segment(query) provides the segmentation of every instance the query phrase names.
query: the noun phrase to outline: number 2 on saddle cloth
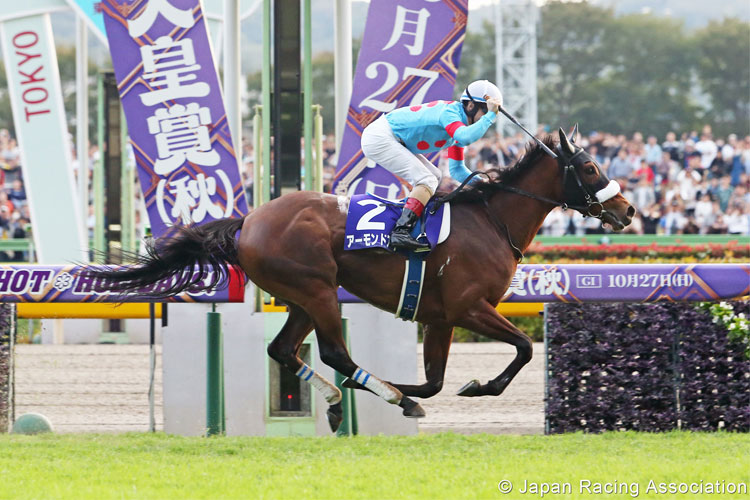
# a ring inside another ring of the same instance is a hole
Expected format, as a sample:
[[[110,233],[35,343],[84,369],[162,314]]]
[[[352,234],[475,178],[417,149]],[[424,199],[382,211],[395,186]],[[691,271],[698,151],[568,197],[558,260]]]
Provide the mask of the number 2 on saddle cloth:
[[[381,248],[389,250],[390,236],[406,200],[396,201],[389,200],[370,194],[352,196],[347,214],[345,240],[344,244],[345,250],[357,250],[373,248]],[[424,211],[424,216],[411,232],[414,237],[428,242],[430,246],[429,251],[416,253],[401,251],[407,258],[401,295],[396,316],[412,322],[416,316],[421,295],[425,264],[424,259],[436,245],[446,240],[450,233],[450,203],[441,203],[433,215],[431,212],[434,201],[430,201]]]

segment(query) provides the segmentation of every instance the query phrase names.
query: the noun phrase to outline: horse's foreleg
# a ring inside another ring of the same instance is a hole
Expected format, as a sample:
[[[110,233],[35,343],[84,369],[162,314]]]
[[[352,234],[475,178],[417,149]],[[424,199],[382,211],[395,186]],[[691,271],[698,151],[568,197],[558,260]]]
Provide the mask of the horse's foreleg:
[[[343,413],[339,411],[342,397],[341,391],[336,386],[316,372],[299,358],[299,351],[303,341],[313,329],[312,321],[305,311],[295,304],[289,304],[289,315],[282,329],[269,345],[267,351],[270,357],[321,392],[331,407],[328,413],[328,418],[332,431],[336,431],[341,422]]]
[[[425,384],[415,385],[389,383],[405,395],[414,397],[427,398],[434,396],[442,389],[446,365],[453,334],[453,327],[439,327],[432,325],[424,325],[423,355],[426,380]],[[343,385],[347,387],[359,389],[367,389],[351,379],[347,379]]]
[[[330,297],[322,297],[320,293],[317,298],[306,305],[306,310],[313,320],[322,361],[344,375],[357,382],[389,403],[400,406],[403,410],[403,414],[408,417],[420,417],[425,415],[424,411],[418,404],[402,394],[399,390],[356,365],[350,357],[343,340],[341,320],[335,289]]]
[[[459,390],[457,395],[466,396],[500,395],[524,365],[532,359],[533,345],[529,337],[517,328],[509,321],[498,313],[496,309],[488,302],[482,302],[478,307],[471,311],[469,315],[459,321],[456,325],[466,328],[495,340],[502,341],[514,345],[517,351],[516,356],[509,366],[497,377],[483,384],[476,380],[471,381]]]

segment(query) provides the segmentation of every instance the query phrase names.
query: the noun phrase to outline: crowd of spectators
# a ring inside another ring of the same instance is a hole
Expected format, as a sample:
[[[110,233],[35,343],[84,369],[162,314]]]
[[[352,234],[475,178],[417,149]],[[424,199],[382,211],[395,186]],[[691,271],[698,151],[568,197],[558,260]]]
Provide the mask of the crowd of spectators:
[[[30,210],[27,200],[21,169],[20,151],[16,140],[11,135],[8,130],[3,128],[0,132],[0,238],[4,239],[15,238],[27,238],[30,227]],[[25,259],[24,253],[20,251],[15,251],[10,253],[0,252],[0,261],[21,261]]]
[[[638,131],[631,137],[597,132],[578,138],[577,143],[588,151],[605,170],[609,178],[619,182],[624,196],[632,202],[638,212],[625,232],[640,234],[727,234],[750,235],[750,136],[738,138],[734,133],[725,138],[715,138],[708,124],[699,132],[682,133],[679,137],[671,131],[661,140],[655,136],[644,137]],[[469,146],[466,152],[466,163],[472,170],[509,165],[522,155],[528,138],[519,134],[509,138],[490,135]],[[583,218],[577,211],[556,209],[549,214],[543,225],[541,232],[548,235],[582,234],[598,234],[607,231],[596,218]]]
[[[739,139],[734,133],[725,138],[714,138],[710,125],[706,125],[699,133],[695,131],[678,135],[671,131],[661,140],[654,135],[644,138],[638,131],[630,137],[594,131],[577,139],[577,143],[594,156],[610,178],[619,181],[624,196],[632,202],[638,212],[625,232],[640,234],[727,234],[750,235],[750,135]],[[21,169],[19,146],[7,129],[0,129],[0,238],[27,238],[31,229],[31,219]],[[465,149],[465,160],[471,171],[511,165],[522,156],[529,139],[521,133],[509,137],[490,133]],[[543,223],[541,234],[560,236],[565,235],[601,234],[608,231],[598,219],[585,218],[573,210],[564,211],[558,208],[552,211]],[[324,189],[330,193],[337,159],[333,136],[326,136],[323,143],[324,167]],[[246,142],[243,146],[243,179],[249,199],[252,204],[253,164],[254,153],[253,145]],[[439,190],[450,191],[457,184],[445,174]],[[23,260],[23,252],[12,252],[6,255],[0,254],[0,260]],[[443,156],[436,162],[447,175],[447,158]],[[90,162],[94,162],[98,151],[92,147]],[[89,230],[93,230],[93,213],[89,213]],[[544,135],[544,130],[540,129],[537,136]]]
[[[699,133],[695,131],[678,135],[671,131],[661,140],[654,135],[644,138],[638,131],[630,137],[596,131],[576,139],[577,143],[594,156],[610,178],[619,181],[623,195],[631,201],[637,210],[636,216],[624,232],[639,234],[727,234],[750,235],[750,136],[738,138],[734,133],[725,138],[714,138],[710,125],[706,125]],[[465,151],[465,162],[470,170],[510,166],[522,156],[530,139],[521,132],[511,137],[488,132],[484,138],[468,146]],[[584,217],[574,210],[564,211],[558,208],[551,212],[542,226],[541,234],[561,236],[566,235],[602,234],[610,231],[597,219]],[[330,135],[325,137],[323,145],[324,191],[331,192],[337,160],[334,138]],[[253,145],[246,143],[244,147],[244,165],[243,177],[248,195],[252,200],[252,177]],[[439,190],[450,191],[458,185],[448,175],[447,155],[443,154],[436,162],[444,174]],[[542,137],[546,132],[541,127],[536,136]]]

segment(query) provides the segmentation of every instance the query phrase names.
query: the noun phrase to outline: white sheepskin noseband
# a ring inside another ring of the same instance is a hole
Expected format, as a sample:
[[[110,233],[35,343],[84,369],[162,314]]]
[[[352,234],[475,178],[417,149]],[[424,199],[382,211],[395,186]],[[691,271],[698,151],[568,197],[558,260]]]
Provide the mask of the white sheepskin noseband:
[[[601,203],[603,203],[617,195],[620,191],[620,186],[618,182],[614,180],[610,180],[609,184],[605,187],[595,193],[597,200]]]

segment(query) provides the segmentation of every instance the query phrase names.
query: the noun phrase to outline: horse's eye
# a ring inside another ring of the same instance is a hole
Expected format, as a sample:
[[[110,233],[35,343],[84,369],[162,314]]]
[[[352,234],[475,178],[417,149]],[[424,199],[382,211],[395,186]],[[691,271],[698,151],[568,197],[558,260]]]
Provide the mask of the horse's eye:
[[[586,167],[585,172],[588,175],[593,175],[596,173],[596,169],[592,166],[588,166],[590,167]]]

